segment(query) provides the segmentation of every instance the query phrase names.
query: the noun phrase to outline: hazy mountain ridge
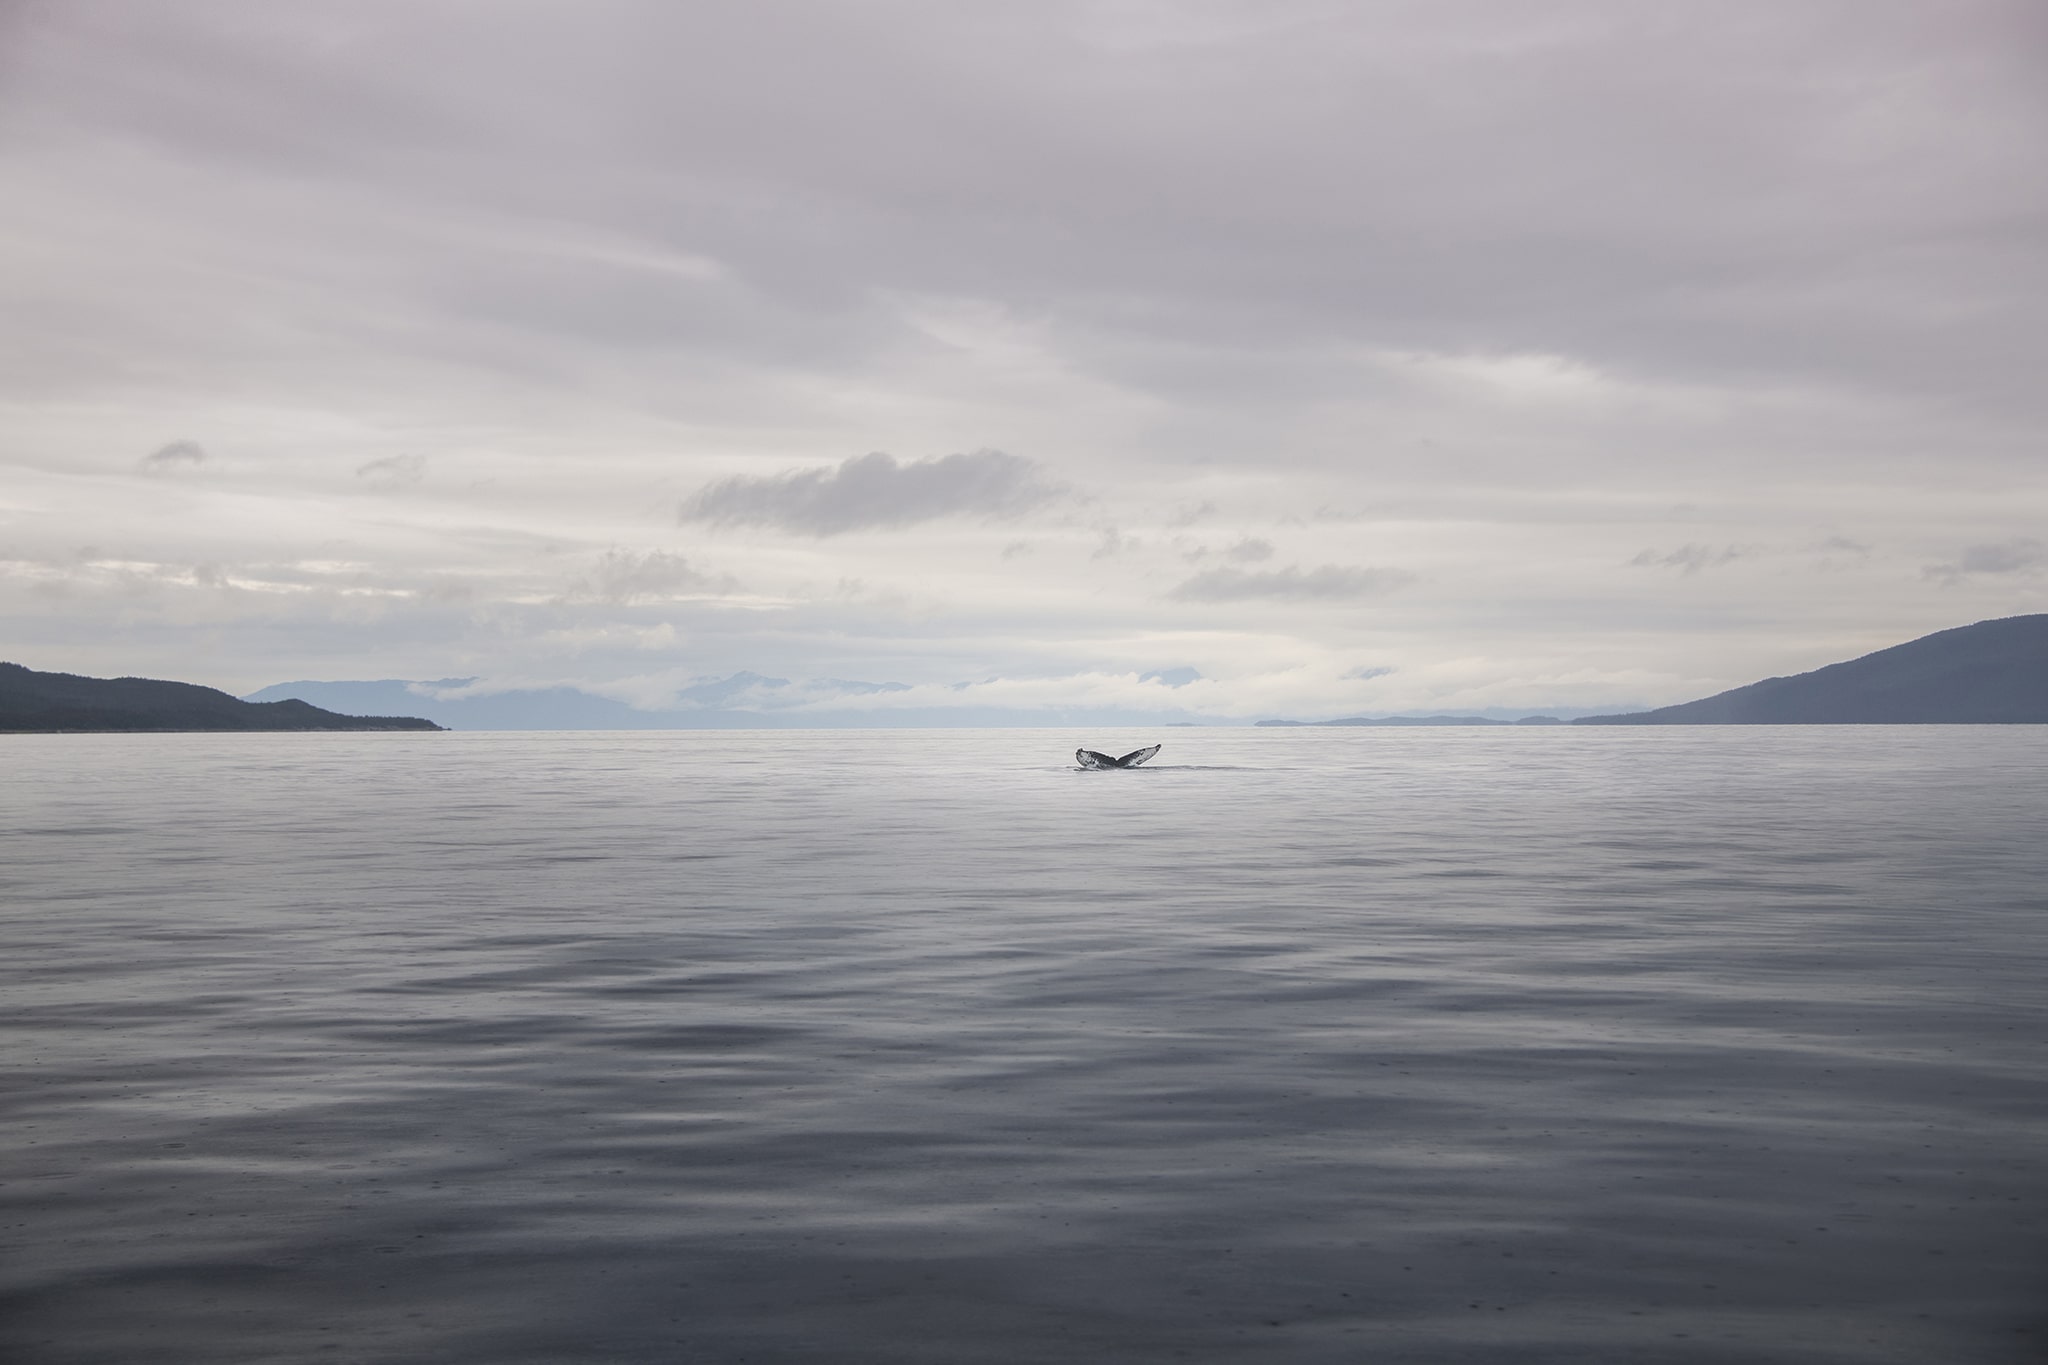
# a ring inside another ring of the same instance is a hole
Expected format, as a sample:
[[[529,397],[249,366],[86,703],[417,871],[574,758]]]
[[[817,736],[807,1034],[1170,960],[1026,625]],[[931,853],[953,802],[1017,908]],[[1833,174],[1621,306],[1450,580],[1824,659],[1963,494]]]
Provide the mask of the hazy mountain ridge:
[[[1602,725],[1707,724],[1955,724],[2048,723],[2048,613],[1988,620],[1948,630],[1798,675],[1771,678],[1691,702],[1643,712],[1580,718],[1575,724]]]
[[[699,679],[677,690],[672,706],[649,710],[571,686],[483,691],[475,678],[295,682],[272,685],[242,698],[192,684],[133,678],[95,679],[0,664],[0,731],[99,730],[358,730],[366,729],[613,730],[1243,724],[1189,711],[1145,711],[1115,707],[859,706],[858,699],[911,690],[907,684],[830,679],[798,683],[750,672]],[[1544,714],[1457,714],[1360,716],[1314,721],[1266,718],[1259,727],[1463,727],[1517,725],[2048,723],[2048,613],[1997,619],[1951,629],[1807,673],[1767,679],[1692,702],[1639,712],[1589,715],[1574,707],[1547,707]]]
[[[1504,726],[1554,725],[1568,723],[1554,715],[1532,715],[1511,719],[1469,714],[1440,714],[1421,716],[1350,717],[1320,721],[1280,720],[1263,720],[1255,723],[1260,728],[1396,727],[1483,726]]]
[[[676,691],[679,706],[646,709],[575,687],[468,691],[476,679],[323,681],[305,680],[276,684],[248,694],[248,700],[265,701],[295,698],[325,707],[358,710],[404,708],[457,730],[632,730],[725,729],[1124,726],[1231,723],[1191,712],[1084,706],[1036,708],[983,705],[870,707],[851,704],[863,698],[912,690],[904,683],[821,678],[803,683],[743,671],[724,678],[702,679]],[[849,703],[842,709],[832,704],[836,698]]]
[[[370,710],[403,707],[420,713],[450,729],[582,729],[615,730],[677,728],[673,712],[642,710],[624,702],[571,687],[536,688],[466,694],[462,691],[476,679],[421,681],[383,679],[351,681],[304,680],[277,684],[247,695],[246,700],[261,702],[295,699],[326,707]],[[710,706],[690,712],[701,728],[748,728],[762,723],[749,713]]]
[[[101,679],[63,673],[40,672],[14,663],[0,663],[0,732],[19,733],[61,732],[303,731],[439,730],[432,721],[410,716],[339,714],[295,699],[249,702],[197,684],[130,677]]]

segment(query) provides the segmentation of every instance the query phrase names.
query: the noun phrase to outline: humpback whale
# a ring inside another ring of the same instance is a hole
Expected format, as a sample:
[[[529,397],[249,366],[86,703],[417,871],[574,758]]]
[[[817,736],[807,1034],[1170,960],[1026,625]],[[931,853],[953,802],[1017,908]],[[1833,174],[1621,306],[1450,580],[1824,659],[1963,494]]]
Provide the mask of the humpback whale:
[[[1150,759],[1160,751],[1161,746],[1157,744],[1117,757],[1085,749],[1076,749],[1075,759],[1081,768],[1099,770],[1137,767]]]

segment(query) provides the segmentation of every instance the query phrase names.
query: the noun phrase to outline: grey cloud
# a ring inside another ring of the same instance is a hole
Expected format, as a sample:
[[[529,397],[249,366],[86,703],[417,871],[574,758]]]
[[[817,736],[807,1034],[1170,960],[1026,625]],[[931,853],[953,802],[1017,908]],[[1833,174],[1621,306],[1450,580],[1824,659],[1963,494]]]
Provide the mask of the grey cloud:
[[[1868,564],[1874,547],[1870,544],[1839,535],[1834,535],[1804,547],[1813,557],[1808,563],[1818,572],[1833,573],[1862,568]]]
[[[1223,568],[1206,571],[1187,579],[1169,594],[1174,600],[1215,603],[1252,600],[1344,600],[1380,596],[1414,582],[1414,574],[1396,568],[1368,568],[1327,565],[1305,571],[1293,565],[1281,570],[1257,572]]]
[[[578,581],[568,593],[570,600],[592,600],[623,605],[663,600],[682,595],[726,594],[736,590],[737,585],[729,576],[708,574],[695,568],[685,557],[658,550],[640,553],[616,549],[605,551],[587,577]]]
[[[1961,556],[1959,567],[1965,573],[2005,573],[2035,567],[2044,561],[2044,548],[2040,541],[2030,538],[2019,538],[2004,543],[1969,546]]]
[[[1341,675],[1344,680],[1365,681],[1389,675],[1397,671],[1390,666],[1364,666],[1349,671]]]
[[[1139,679],[1140,683],[1156,681],[1169,688],[1180,688],[1202,679],[1203,675],[1192,666],[1182,666],[1172,668],[1148,671],[1141,674]]]
[[[1699,543],[1689,543],[1669,552],[1652,549],[1642,550],[1626,562],[1631,567],[1650,567],[1675,568],[1685,575],[1695,574],[1705,569],[1720,566],[1751,555],[1753,551],[1745,547],[1730,545],[1717,548]]]
[[[1042,479],[1035,461],[996,450],[982,450],[901,464],[883,451],[850,458],[840,464],[761,478],[737,476],[708,486],[681,504],[679,520],[717,525],[765,526],[820,538],[860,530],[896,528],[958,515],[992,519],[1013,517],[1055,499],[1062,490]]]
[[[403,454],[370,461],[356,468],[356,477],[364,480],[377,487],[390,488],[418,482],[424,475],[427,462],[426,457],[415,454]]]
[[[142,459],[138,466],[143,472],[155,474],[169,472],[179,468],[195,466],[205,461],[207,454],[198,443],[187,440],[181,440],[166,444]]]
[[[1836,535],[1823,540],[1810,547],[1815,551],[1821,553],[1844,553],[1867,557],[1873,546],[1847,537]]]
[[[2035,572],[2048,562],[2048,547],[2036,538],[2020,537],[2003,542],[1975,545],[1965,548],[1956,561],[1929,565],[1922,571],[1925,579],[1953,584],[1971,575],[1993,575]]]
[[[1110,527],[1102,530],[1097,546],[1091,554],[1091,560],[1101,560],[1114,557],[1128,550],[1140,548],[1142,544],[1140,540],[1125,537],[1118,528]]]
[[[1246,537],[1230,547],[1225,552],[1228,557],[1239,562],[1260,562],[1270,559],[1274,553],[1274,546],[1269,542],[1260,538]]]

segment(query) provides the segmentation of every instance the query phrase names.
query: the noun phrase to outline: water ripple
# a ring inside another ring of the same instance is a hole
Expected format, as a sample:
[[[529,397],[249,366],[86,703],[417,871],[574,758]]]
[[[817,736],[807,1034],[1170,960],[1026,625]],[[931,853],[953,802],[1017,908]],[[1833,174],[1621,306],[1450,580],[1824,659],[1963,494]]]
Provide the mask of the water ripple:
[[[28,1365],[147,1362],[1165,1362],[1985,1362],[2041,1360],[2048,1110],[2048,736],[2027,728],[1802,731],[1170,731],[1179,762],[1125,773],[1074,773],[1045,733],[8,737],[0,810],[5,1062],[0,1354]]]

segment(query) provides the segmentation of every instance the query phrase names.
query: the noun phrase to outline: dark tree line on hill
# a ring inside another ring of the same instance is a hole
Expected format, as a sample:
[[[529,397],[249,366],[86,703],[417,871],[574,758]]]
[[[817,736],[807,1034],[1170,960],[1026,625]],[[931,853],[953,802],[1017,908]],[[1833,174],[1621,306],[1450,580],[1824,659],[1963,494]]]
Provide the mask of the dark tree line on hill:
[[[365,717],[341,715],[295,700],[251,704],[213,688],[178,682],[136,678],[98,679],[67,674],[38,672],[16,664],[0,662],[0,732],[361,731],[430,731],[442,728],[427,720],[409,717]]]

